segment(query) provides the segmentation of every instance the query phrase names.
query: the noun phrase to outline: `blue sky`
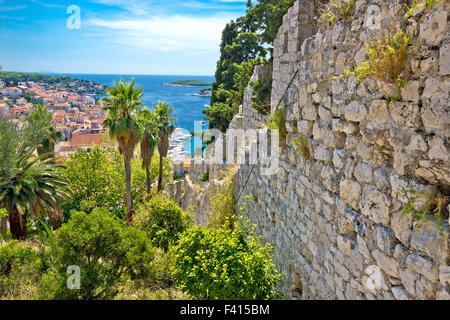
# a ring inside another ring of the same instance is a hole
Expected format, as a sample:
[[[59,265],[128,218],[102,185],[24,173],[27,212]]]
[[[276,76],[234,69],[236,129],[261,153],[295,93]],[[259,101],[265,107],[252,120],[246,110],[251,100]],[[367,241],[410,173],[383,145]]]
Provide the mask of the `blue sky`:
[[[143,74],[202,75],[213,75],[219,56],[219,47],[222,30],[227,22],[245,14],[247,0],[67,0],[0,0],[0,63],[5,70],[30,72],[47,71],[63,73]],[[67,10],[72,4],[80,7],[81,28],[72,30],[67,27],[67,21],[72,15]]]

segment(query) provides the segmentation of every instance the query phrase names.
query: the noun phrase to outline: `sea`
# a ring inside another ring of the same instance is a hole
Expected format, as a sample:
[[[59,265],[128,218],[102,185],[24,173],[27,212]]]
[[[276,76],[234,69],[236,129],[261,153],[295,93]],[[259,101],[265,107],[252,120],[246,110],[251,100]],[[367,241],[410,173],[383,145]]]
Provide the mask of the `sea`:
[[[112,85],[116,82],[125,79],[128,81],[135,79],[135,84],[143,88],[144,96],[142,100],[147,108],[153,111],[153,103],[157,104],[159,100],[168,102],[171,107],[172,105],[174,111],[173,115],[176,120],[175,124],[179,132],[189,133],[196,131],[200,128],[205,130],[208,126],[208,122],[204,119],[205,115],[201,112],[210,105],[210,97],[204,97],[194,96],[192,95],[200,91],[201,87],[181,87],[163,86],[164,83],[170,83],[179,80],[199,80],[213,82],[214,76],[205,76],[185,75],[181,76],[173,75],[128,75],[84,74],[62,74],[71,77],[91,81],[106,85]],[[185,143],[185,150],[190,149],[192,155],[195,148],[202,144],[197,137],[189,143]],[[197,127],[193,126],[197,121]],[[199,124],[202,120],[203,124]]]

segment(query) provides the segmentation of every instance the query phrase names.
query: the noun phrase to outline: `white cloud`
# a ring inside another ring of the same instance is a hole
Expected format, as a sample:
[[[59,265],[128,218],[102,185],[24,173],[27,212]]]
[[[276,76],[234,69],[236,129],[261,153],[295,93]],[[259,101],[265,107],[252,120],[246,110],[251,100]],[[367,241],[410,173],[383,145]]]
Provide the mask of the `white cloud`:
[[[205,18],[190,16],[175,15],[173,16],[155,16],[149,19],[122,19],[110,20],[94,18],[86,22],[85,26],[106,29],[111,33],[110,37],[118,44],[130,46],[151,51],[176,52],[189,51],[189,54],[204,52],[217,52],[218,50],[222,31],[225,26],[232,18],[220,16],[213,16]]]

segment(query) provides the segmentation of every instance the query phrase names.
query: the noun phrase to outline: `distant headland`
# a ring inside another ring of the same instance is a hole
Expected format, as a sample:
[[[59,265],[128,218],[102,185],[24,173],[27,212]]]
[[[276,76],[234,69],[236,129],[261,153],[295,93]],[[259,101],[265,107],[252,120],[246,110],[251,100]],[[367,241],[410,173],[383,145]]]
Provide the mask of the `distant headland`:
[[[164,83],[161,85],[165,86],[184,87],[207,87],[211,86],[212,83],[207,81],[197,80],[180,80],[169,83]]]

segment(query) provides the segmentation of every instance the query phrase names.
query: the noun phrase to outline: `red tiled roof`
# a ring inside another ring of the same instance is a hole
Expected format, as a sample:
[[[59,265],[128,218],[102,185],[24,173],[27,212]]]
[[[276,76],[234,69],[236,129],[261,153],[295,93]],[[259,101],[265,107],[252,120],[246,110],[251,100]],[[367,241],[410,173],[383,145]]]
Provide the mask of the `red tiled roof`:
[[[102,134],[99,134],[95,133],[97,134],[92,134],[74,135],[71,142],[72,146],[77,147],[86,147],[102,145],[104,140]]]

